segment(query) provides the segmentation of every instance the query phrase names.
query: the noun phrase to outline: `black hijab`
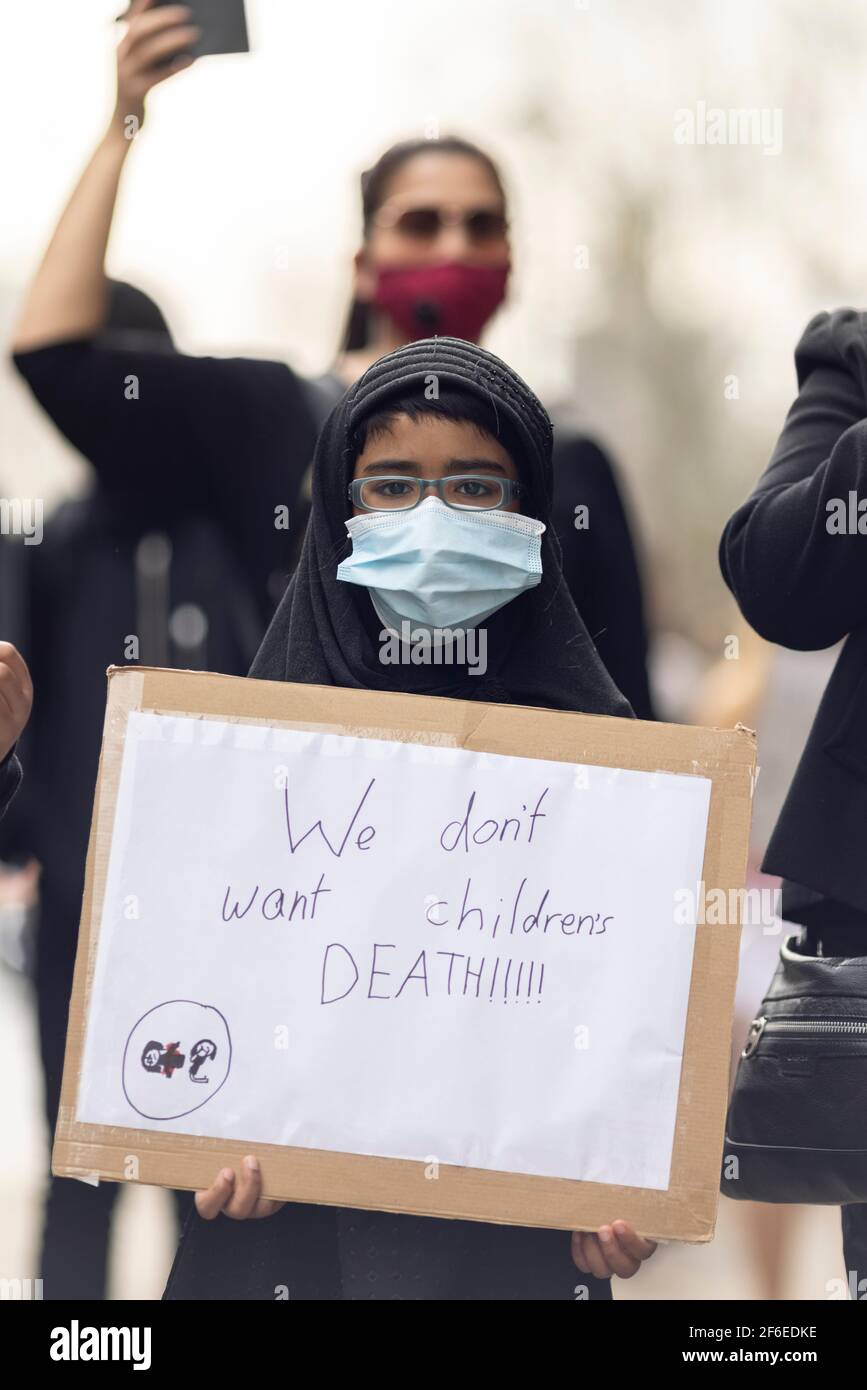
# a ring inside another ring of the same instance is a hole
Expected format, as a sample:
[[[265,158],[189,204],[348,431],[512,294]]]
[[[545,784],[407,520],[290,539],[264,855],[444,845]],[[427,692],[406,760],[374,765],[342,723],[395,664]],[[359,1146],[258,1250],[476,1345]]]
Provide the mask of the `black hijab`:
[[[378,360],[347,392],[327,418],[317,441],[312,474],[312,509],[298,566],[271,623],[249,673],[256,678],[498,701],[631,717],[632,709],[608,676],[562,576],[559,545],[549,525],[553,485],[551,422],[536,396],[504,362],[479,347],[455,338],[441,337],[414,342]],[[440,398],[450,389],[475,394],[491,407],[492,429],[506,442],[530,497],[529,511],[548,527],[542,539],[542,581],[484,621],[487,638],[487,674],[473,675],[463,666],[384,664],[379,660],[377,621],[367,591],[336,578],[337,563],[351,551],[344,524],[352,512],[347,493],[355,462],[353,435],[365,418],[388,409],[390,403],[417,390],[420,404],[435,377]]]
[[[562,578],[558,544],[549,529],[542,538],[543,582],[484,621],[488,636],[488,675],[475,677],[456,667],[385,666],[378,660],[376,618],[367,592],[336,578],[337,561],[350,550],[343,523],[350,513],[347,491],[354,467],[353,436],[359,424],[416,385],[421,393],[434,375],[441,391],[473,391],[490,404],[496,431],[515,460],[533,513],[548,525],[552,490],[552,424],[532,391],[496,357],[461,340],[441,338],[416,342],[381,359],[346,393],[326,421],[315,451],[310,519],[297,571],[272,621],[249,675],[256,678],[489,699],[630,717],[632,711],[605,671]],[[192,1207],[164,1295],[165,1300],[273,1300],[284,1285],[296,1300],[397,1299],[574,1299],[575,1272],[567,1232],[289,1203],[269,1219],[203,1221]],[[611,1298],[608,1282],[584,1276],[591,1298]]]

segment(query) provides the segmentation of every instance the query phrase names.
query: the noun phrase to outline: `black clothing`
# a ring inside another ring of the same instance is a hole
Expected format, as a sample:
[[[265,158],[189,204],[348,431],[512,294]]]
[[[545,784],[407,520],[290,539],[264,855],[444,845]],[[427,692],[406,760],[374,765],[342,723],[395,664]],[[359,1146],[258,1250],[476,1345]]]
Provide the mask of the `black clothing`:
[[[441,396],[451,387],[471,391],[492,405],[493,415],[520,440],[519,474],[533,501],[526,510],[548,523],[552,496],[551,424],[537,400],[516,375],[484,350],[450,338],[417,342],[378,361],[348,392],[321,429],[314,460],[311,515],[299,564],[249,674],[266,679],[490,699],[624,716],[632,713],[602,665],[562,579],[557,542],[549,528],[543,539],[543,581],[488,620],[488,674],[476,677],[457,667],[385,667],[378,661],[370,595],[336,578],[338,558],[349,550],[344,523],[352,511],[346,494],[354,463],[350,440],[358,423],[405,389],[436,375]],[[256,1221],[202,1220],[194,1210],[188,1218],[165,1298],[278,1298],[277,1287],[300,1299],[573,1300],[579,1287],[593,1297],[610,1298],[610,1283],[580,1275],[572,1262],[568,1232],[323,1207],[312,1209],[288,1202],[275,1216]]]
[[[563,573],[571,595],[604,664],[618,689],[626,696],[638,719],[655,719],[647,668],[648,648],[639,565],[628,517],[613,462],[595,441],[560,422],[554,417],[553,455],[554,487],[551,526],[561,548]],[[346,389],[333,372],[305,383],[320,428]],[[585,507],[589,525],[576,527],[576,508]]]
[[[783,919],[806,927],[807,954],[854,956],[867,953],[867,915],[793,881],[783,880],[781,896],[781,915]]]
[[[267,621],[298,557],[309,505],[304,483],[319,425],[342,391],[333,373],[307,382],[284,364],[256,359],[195,357],[171,351],[170,339],[148,350],[144,333],[119,337],[77,340],[14,355],[15,364],[54,423],[92,464],[105,491],[117,494],[130,487],[153,493],[166,515],[178,497],[194,497],[223,528],[262,604]],[[612,463],[594,442],[559,424],[554,433],[554,505],[550,523],[560,542],[567,585],[608,671],[639,717],[654,718],[646,667],[647,641],[635,549]],[[589,529],[575,530],[575,506],[588,506]],[[289,533],[274,526],[275,507],[287,506]],[[138,400],[125,397],[128,382],[138,383]]]
[[[195,358],[174,352],[162,319],[132,322],[125,309],[126,331],[16,354],[15,363],[51,419],[96,470],[96,492],[54,513],[39,547],[20,547],[28,620],[20,642],[31,666],[37,698],[26,743],[29,776],[3,827],[0,855],[37,858],[42,865],[35,966],[48,1133],[56,1122],[86,854],[105,703],[105,668],[129,660],[245,673],[288,577],[298,489],[315,441],[316,425],[296,377],[280,364]],[[104,1296],[105,1232],[117,1190],[111,1183],[95,1189],[68,1179],[50,1179],[42,1263],[45,1297]],[[183,609],[202,615],[205,635],[195,654],[171,640],[167,623]],[[169,557],[165,580],[139,580],[140,546],[151,541]],[[131,634],[141,639],[138,653],[126,650]]]
[[[48,519],[42,544],[28,549],[22,578],[27,598],[23,646],[36,692],[32,717],[21,741],[29,773],[3,827],[0,852],[14,858],[36,857],[42,865],[41,892],[57,904],[65,900],[70,904],[63,916],[78,919],[105,704],[106,666],[132,660],[244,672],[260,638],[265,619],[250,594],[239,566],[213,524],[177,508],[166,525],[158,526],[153,514],[163,511],[132,490],[122,497],[95,496],[64,504]],[[165,547],[167,568],[163,614],[150,603],[139,579],[136,557],[142,539],[159,538]],[[179,647],[165,630],[182,607],[202,614],[204,635],[200,650]],[[75,930],[69,943],[53,947],[74,958]],[[131,636],[141,640],[138,654],[127,648]]]
[[[492,428],[497,428],[496,415],[524,444],[523,477],[532,497],[528,510],[548,525],[552,501],[551,424],[535,397],[517,377],[504,377],[502,364],[483,350],[454,339],[438,338],[409,345],[375,363],[349,391],[324,424],[316,450],[312,488],[313,508],[299,563],[249,674],[255,677],[490,700],[599,713],[631,715],[631,709],[606,672],[564,583],[558,545],[550,526],[542,538],[542,581],[483,622],[487,635],[487,673],[481,677],[447,665],[385,665],[380,662],[369,594],[336,578],[337,563],[352,549],[343,525],[351,513],[347,492],[354,462],[349,441],[360,420],[379,409],[393,397],[435,373],[441,385],[469,388],[485,400],[493,399]]]
[[[809,738],[763,861],[763,871],[783,876],[782,916],[804,926],[808,952],[828,956],[867,956],[867,859],[864,854],[863,827],[867,804],[867,724],[863,702],[867,681],[867,606],[864,596],[866,530],[853,530],[838,531],[831,514],[867,493],[867,318],[854,310],[818,314],[807,327],[795,353],[799,390],[769,465],[750,498],[733,516],[723,534],[720,550],[722,571],[749,623],[768,640],[800,650],[825,648],[847,637],[816,716]],[[855,1288],[867,1275],[867,1205],[842,1207],[844,1255]]]
[[[310,502],[305,483],[316,434],[338,385],[333,376],[306,383],[280,363],[241,359],[193,358],[172,351],[170,340],[148,347],[143,334],[74,341],[15,355],[15,364],[54,423],[95,467],[110,530],[127,522],[133,537],[176,516],[204,511],[233,552],[228,558],[252,583],[255,610],[266,622],[296,561]],[[44,777],[32,779],[33,826],[18,831],[23,850],[50,862],[43,876],[41,946],[37,951],[41,1044],[46,1076],[46,1105],[52,1130],[56,1113],[92,791],[97,762],[107,664],[123,659],[118,646],[135,625],[130,618],[129,542],[100,545],[91,533],[73,556],[50,567],[53,581],[40,584],[34,635],[49,670],[58,661],[56,639],[81,677],[60,701],[43,705]],[[643,716],[650,715],[644,659],[645,642],[634,554],[611,468],[596,447],[563,431],[554,440],[565,461],[558,479],[552,530],[560,530],[574,583],[596,638]],[[404,1241],[402,1268],[410,1269],[424,1229],[426,1297],[439,1286],[434,1269],[432,1223],[396,1217],[387,1242]],[[562,689],[553,703],[570,703],[574,665],[595,671],[601,694],[605,686],[587,633],[570,630],[560,664]],[[367,1289],[368,1264],[353,1265],[354,1238],[364,1229],[364,1251],[371,1245],[366,1214],[354,1213],[344,1234],[341,1289]],[[51,1200],[100,1210],[113,1200],[115,1189],[54,1180]],[[569,1296],[578,1277],[567,1251],[554,1291],[543,1270],[527,1265],[527,1283],[542,1297]],[[291,1208],[269,1222],[251,1223],[286,1264],[279,1234],[285,1223],[310,1222],[312,1209]],[[253,1262],[234,1286],[261,1290],[233,1296],[270,1297],[281,1278]],[[524,1233],[520,1259],[537,1250],[547,1270],[556,1268],[546,1251],[564,1248],[560,1232]],[[546,654],[534,672],[530,647],[524,657],[524,700],[545,703]],[[462,693],[479,698],[512,698],[496,680],[473,677]],[[183,1242],[167,1297],[182,1298],[190,1265],[188,1243]],[[535,610],[525,596],[489,629],[513,636],[515,614]],[[199,1239],[220,1243],[224,1226],[236,1231],[247,1224],[218,1221],[204,1237],[194,1216]],[[578,533],[571,522],[577,504],[589,505],[591,531]],[[208,655],[211,669],[238,671],[238,655]],[[67,766],[70,756],[76,760],[62,786],[51,780],[51,766]],[[362,605],[362,626],[375,645],[376,628],[369,605]],[[91,1289],[99,1289],[103,1266],[79,1273]],[[65,1213],[62,1219],[72,1234],[87,1223],[84,1215]],[[608,1296],[608,1283],[584,1279],[594,1297]],[[288,532],[275,524],[275,508],[288,507]],[[316,1283],[307,1245],[304,1267],[309,1288]],[[217,1281],[226,1265],[216,1260],[210,1276]],[[49,1283],[62,1288],[67,1273],[60,1270]],[[554,618],[544,611],[545,631],[554,634]],[[464,1235],[459,1260],[470,1270]],[[71,573],[81,578],[67,594],[65,581]],[[195,1261],[193,1284],[204,1275],[202,1262]],[[461,1223],[446,1223],[452,1242]],[[514,1231],[488,1240],[518,1240]],[[499,1285],[510,1298],[507,1270]],[[553,605],[563,620],[564,595]],[[363,595],[351,594],[355,612]]]
[[[31,825],[14,832],[22,853],[36,853],[78,910],[105,701],[105,667],[130,659],[124,647],[128,633],[142,636],[133,560],[143,536],[165,537],[172,555],[170,606],[194,602],[207,617],[206,666],[233,674],[246,671],[288,578],[293,533],[298,533],[299,492],[318,428],[301,382],[281,364],[243,359],[196,358],[175,352],[167,335],[138,333],[133,346],[112,334],[15,354],[15,364],[56,426],[94,467],[96,493],[63,507],[50,518],[42,546],[23,548],[30,571],[22,580],[30,589],[29,656],[38,698],[39,737],[29,735],[46,773],[43,783],[35,769],[26,798]],[[176,662],[166,644],[148,645],[143,635],[138,659],[149,664],[197,664],[188,658]]]
[[[37,857],[42,866],[35,958],[36,999],[48,1134],[56,1125],[91,811],[105,704],[105,668],[129,660],[243,673],[248,669],[291,567],[290,535],[301,533],[295,497],[315,439],[316,422],[291,373],[275,364],[210,362],[177,354],[159,308],[133,287],[114,284],[106,332],[97,339],[72,342],[16,355],[16,364],[49,416],[96,469],[96,491],[52,514],[41,547],[4,546],[14,564],[16,639],[29,658],[38,696],[26,741],[31,774],[3,826],[0,853],[17,858]],[[104,1298],[108,1228],[118,1186],[85,1184],[49,1175],[40,1265],[45,1298]],[[248,450],[253,451],[259,488],[250,496]],[[185,1217],[191,1198],[175,1193],[178,1215]]]
[[[302,383],[286,365],[261,360],[211,358],[88,339],[58,344],[14,355],[14,363],[53,422],[94,467],[103,494],[126,499],[132,491],[165,523],[179,504],[214,520],[256,595],[264,621],[270,616],[288,578],[296,506],[303,477],[312,456],[317,430]]]
[[[34,966],[47,1133],[52,1136],[57,1118],[93,796],[105,708],[105,669],[132,656],[126,645],[133,636],[141,641],[141,661],[219,669],[241,675],[247,668],[266,624],[237,562],[214,523],[178,505],[172,512],[131,486],[125,493],[95,495],[64,504],[48,519],[41,545],[21,548],[18,581],[23,612],[19,639],[31,669],[36,696],[31,720],[21,740],[29,773],[0,830],[0,858],[39,859],[41,870]],[[104,1298],[108,1226],[119,1188],[110,1182],[95,1187],[46,1173],[48,1186],[40,1268],[45,1299]],[[203,637],[193,646],[178,644],[174,622],[184,611],[198,613]],[[157,540],[167,571],[152,584],[140,563],[141,545]],[[178,1214],[186,1216],[190,1194],[176,1194]]]
[[[562,550],[562,566],[566,583],[602,661],[619,690],[627,697],[637,718],[651,720],[655,717],[647,670],[648,644],[638,557],[616,470],[612,460],[595,441],[558,422],[554,416],[554,498],[551,523]],[[576,507],[586,507],[587,529],[576,527]]]
[[[16,792],[20,783],[22,774],[20,763],[13,748],[0,763],[0,817],[2,817]]]
[[[867,915],[867,857],[864,853],[863,827],[867,820],[867,719],[863,716],[867,676],[867,535],[837,534],[828,529],[838,499],[847,505],[850,492],[867,499],[867,316],[849,309],[817,315],[809,324],[795,352],[799,390],[769,464],[749,499],[736,511],[724,530],[720,550],[722,572],[748,622],[767,640],[799,650],[823,649],[846,637],[764,859],[762,869],[791,881],[786,890],[787,910],[800,922],[820,898]]]
[[[571,1259],[569,1234],[563,1231],[330,1208],[289,1202],[273,1216],[238,1222],[221,1216],[208,1223],[191,1207],[164,1295],[165,1301],[382,1301],[606,1301],[612,1298],[610,1282],[580,1273]]]
[[[638,558],[615,466],[597,442],[554,417],[553,447],[554,497],[550,523],[561,549],[563,573],[571,595],[604,664],[618,689],[625,695],[638,718],[650,720],[656,718],[648,677],[648,643]],[[333,372],[305,383],[320,426],[345,390]],[[585,507],[588,526],[576,526],[576,508]]]
[[[82,791],[81,815],[66,815],[78,842],[68,858],[83,867],[105,694],[104,667],[124,659],[123,636],[135,632],[131,552],[148,531],[172,533],[172,523],[203,515],[222,532],[221,564],[229,563],[245,591],[253,586],[253,606],[245,595],[234,604],[234,627],[246,629],[242,650],[226,665],[226,651],[208,662],[215,669],[245,671],[289,575],[291,542],[285,526],[275,524],[275,508],[287,508],[289,534],[300,536],[307,507],[298,500],[300,484],[311,457],[319,420],[316,405],[290,370],[277,363],[190,357],[174,352],[165,322],[155,305],[131,286],[112,284],[112,293],[128,321],[132,297],[137,312],[136,331],[68,342],[14,355],[14,363],[53,422],[95,468],[99,492],[52,515],[48,540],[54,556],[45,564],[23,568],[31,558],[29,548],[14,547],[21,571],[12,581],[23,590],[35,582],[30,636],[47,649],[51,640],[44,624],[70,599],[69,580],[76,575],[80,618],[67,645],[78,677],[64,686],[63,698],[74,706],[58,714],[65,738],[56,751],[66,765],[66,787]],[[46,715],[42,723],[50,730],[59,722]],[[141,660],[159,661],[159,654],[143,652]]]

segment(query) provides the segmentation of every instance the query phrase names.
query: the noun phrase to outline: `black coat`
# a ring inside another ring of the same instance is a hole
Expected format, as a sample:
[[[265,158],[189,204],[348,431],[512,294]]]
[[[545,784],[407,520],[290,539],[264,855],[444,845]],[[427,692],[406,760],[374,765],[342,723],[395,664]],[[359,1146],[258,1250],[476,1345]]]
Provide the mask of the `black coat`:
[[[799,390],[769,464],[752,494],[728,522],[720,544],[722,572],[748,622],[768,641],[799,650],[823,649],[847,638],[826,690],[762,866],[766,872],[783,876],[859,913],[867,913],[867,858],[863,852],[867,813],[867,500],[862,502],[863,532],[837,534],[835,518],[841,504],[847,511],[867,494],[867,314],[846,309],[817,315],[804,332],[795,353]]]
[[[554,488],[551,524],[561,547],[564,579],[601,659],[619,690],[626,696],[637,718],[653,720],[655,715],[648,674],[648,644],[640,566],[640,553],[615,463],[595,440],[559,423],[555,415],[553,456]],[[575,508],[583,504],[592,523],[585,529],[575,529]]]

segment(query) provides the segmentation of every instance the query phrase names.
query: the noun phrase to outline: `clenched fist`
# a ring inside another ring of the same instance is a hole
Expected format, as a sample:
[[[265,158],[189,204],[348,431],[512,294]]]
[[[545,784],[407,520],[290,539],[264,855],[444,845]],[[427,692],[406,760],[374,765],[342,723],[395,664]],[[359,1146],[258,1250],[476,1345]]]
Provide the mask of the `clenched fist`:
[[[31,711],[33,694],[29,672],[24,659],[11,643],[0,641],[0,762],[6,757],[17,741],[26,725]]]

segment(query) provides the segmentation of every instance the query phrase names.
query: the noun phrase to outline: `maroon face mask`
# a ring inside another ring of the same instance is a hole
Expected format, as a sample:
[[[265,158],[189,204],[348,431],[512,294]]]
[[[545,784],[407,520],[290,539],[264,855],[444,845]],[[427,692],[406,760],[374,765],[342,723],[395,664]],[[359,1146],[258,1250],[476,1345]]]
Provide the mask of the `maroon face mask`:
[[[485,325],[503,301],[509,272],[509,264],[487,266],[456,261],[430,264],[385,266],[379,270],[373,304],[391,318],[410,340],[436,336],[448,336],[473,341],[478,339]]]

